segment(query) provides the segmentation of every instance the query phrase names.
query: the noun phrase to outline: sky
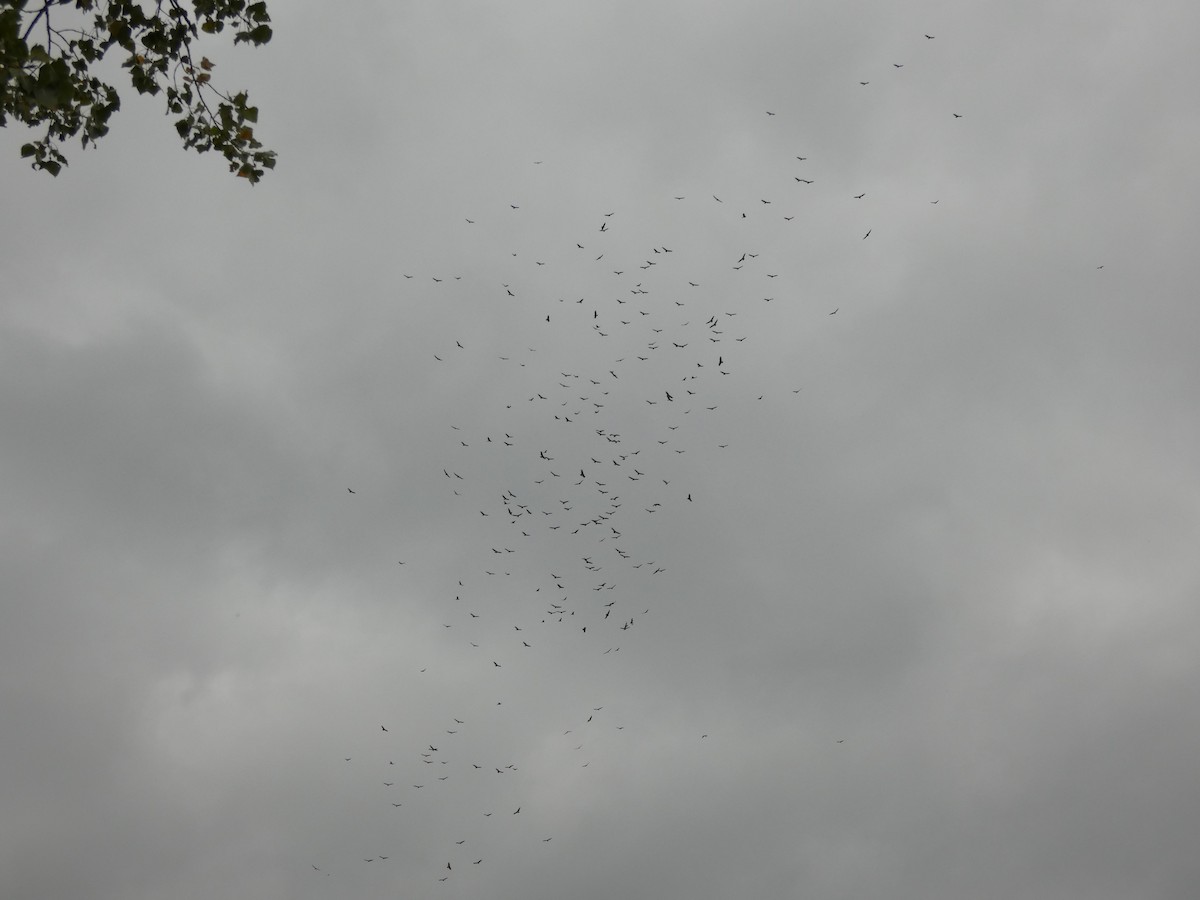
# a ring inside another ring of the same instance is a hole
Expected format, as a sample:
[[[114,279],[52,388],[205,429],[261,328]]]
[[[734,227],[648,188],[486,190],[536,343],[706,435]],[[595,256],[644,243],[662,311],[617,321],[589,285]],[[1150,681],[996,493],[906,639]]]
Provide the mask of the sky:
[[[436,2],[344,4],[271,0],[275,39],[260,49],[213,42],[214,81],[249,93],[279,167],[251,188],[216,158],[183,151],[157,100],[127,95],[110,135],[53,179],[25,168],[16,125],[0,132],[4,206],[0,308],[0,895],[96,900],[343,898],[961,900],[1190,900],[1199,894],[1200,480],[1197,148],[1200,9],[1190,2],[849,0],[845,2]]]

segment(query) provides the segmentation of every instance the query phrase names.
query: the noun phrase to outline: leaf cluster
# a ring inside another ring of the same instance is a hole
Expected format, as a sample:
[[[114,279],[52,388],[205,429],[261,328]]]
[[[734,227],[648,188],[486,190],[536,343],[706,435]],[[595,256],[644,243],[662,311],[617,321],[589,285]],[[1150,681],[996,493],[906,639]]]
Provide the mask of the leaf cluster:
[[[140,94],[163,95],[183,145],[199,152],[218,151],[228,160],[230,171],[254,184],[275,165],[276,153],[264,148],[253,132],[259,114],[244,91],[229,95],[212,84],[213,62],[195,49],[204,37],[231,30],[235,43],[265,44],[273,37],[266,3],[239,0],[173,0],[0,0],[0,126],[6,126],[10,118],[33,128],[45,127],[44,136],[21,147],[21,156],[31,159],[33,167],[57,175],[67,163],[59,142],[77,137],[86,149],[108,133],[110,119],[121,106],[118,91],[95,74],[109,52],[119,57],[134,89]]]

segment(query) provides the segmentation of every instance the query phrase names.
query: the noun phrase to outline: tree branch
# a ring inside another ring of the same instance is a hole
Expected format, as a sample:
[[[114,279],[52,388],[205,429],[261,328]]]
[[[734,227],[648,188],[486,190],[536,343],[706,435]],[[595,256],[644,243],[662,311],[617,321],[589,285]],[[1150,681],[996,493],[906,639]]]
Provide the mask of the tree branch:
[[[42,7],[36,14],[21,37],[22,41],[27,41],[30,34],[41,18],[45,17],[48,31],[49,29],[49,15],[48,11],[51,6],[58,5],[64,5],[72,0],[45,0]]]

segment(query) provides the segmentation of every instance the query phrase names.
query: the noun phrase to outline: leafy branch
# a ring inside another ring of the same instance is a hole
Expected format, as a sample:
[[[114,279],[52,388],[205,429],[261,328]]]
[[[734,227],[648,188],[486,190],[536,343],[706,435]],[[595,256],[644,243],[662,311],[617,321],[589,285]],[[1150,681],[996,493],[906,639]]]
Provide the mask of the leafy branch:
[[[44,136],[21,147],[21,156],[31,159],[33,167],[57,175],[67,163],[59,142],[78,137],[85,149],[108,133],[111,116],[121,107],[118,91],[93,73],[110,50],[119,53],[133,88],[140,94],[164,95],[168,114],[176,117],[175,128],[185,146],[201,153],[216,149],[229,163],[230,171],[254,184],[275,164],[276,152],[265,149],[254,133],[259,109],[249,105],[247,92],[226,93],[212,84],[213,62],[193,49],[205,37],[232,30],[235,42],[259,46],[271,41],[272,31],[265,1],[225,0],[160,0],[145,4],[136,0],[43,0],[32,10],[27,0],[0,0],[0,127],[11,118],[33,128],[45,126]],[[63,27],[58,18],[63,14],[74,16],[73,27]]]

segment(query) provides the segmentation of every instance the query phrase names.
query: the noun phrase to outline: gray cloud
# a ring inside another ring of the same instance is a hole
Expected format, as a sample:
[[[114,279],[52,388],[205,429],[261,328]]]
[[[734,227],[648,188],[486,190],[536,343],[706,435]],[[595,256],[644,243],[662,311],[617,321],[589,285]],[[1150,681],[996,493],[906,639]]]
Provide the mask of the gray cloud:
[[[11,164],[0,357],[4,588],[0,662],[0,882],[12,897],[408,896],[581,897],[1189,898],[1194,895],[1197,523],[1194,103],[1190,7],[1074,4],[808,6],[759,3],[513,7],[280,5],[271,46],[213,55],[223,80],[249,86],[280,168],[251,191],[210,159],[180,153],[156,106],[130,98],[112,135],[52,181]],[[0,134],[11,161],[23,136]]]

